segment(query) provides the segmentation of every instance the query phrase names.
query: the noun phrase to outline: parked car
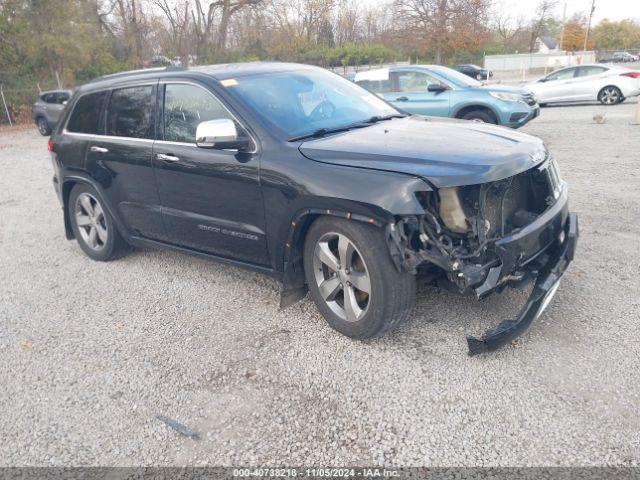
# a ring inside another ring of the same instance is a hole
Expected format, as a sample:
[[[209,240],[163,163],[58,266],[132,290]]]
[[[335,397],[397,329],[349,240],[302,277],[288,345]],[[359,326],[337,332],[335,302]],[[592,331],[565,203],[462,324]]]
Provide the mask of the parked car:
[[[479,80],[487,80],[494,76],[492,71],[473,64],[464,64],[462,65],[458,65],[452,68],[472,78]]]
[[[533,92],[541,105],[554,103],[571,102],[598,101],[604,105],[613,105],[621,102],[630,97],[640,95],[640,73],[629,69],[610,65],[592,64],[568,67],[557,70],[546,76],[534,82],[526,84],[524,88]]]
[[[568,211],[568,187],[560,178],[555,161],[540,139],[490,125],[408,116],[357,85],[324,69],[301,64],[260,63],[159,69],[105,76],[77,89],[50,141],[55,188],[62,206],[66,238],[76,239],[84,253],[94,260],[107,261],[127,252],[128,245],[171,249],[248,268],[270,275],[282,281],[281,306],[286,306],[305,296],[307,289],[329,325],[345,335],[360,339],[382,334],[409,317],[414,300],[417,275],[457,291],[479,296],[535,281],[531,296],[516,318],[468,342],[471,354],[496,349],[524,330],[546,308],[574,254],[578,234],[577,215]]]
[[[71,91],[67,90],[54,90],[41,93],[32,107],[32,117],[40,133],[44,136],[50,135],[52,130],[56,125],[65,106],[71,95]]]
[[[355,82],[386,100],[403,111],[413,114],[458,118],[518,128],[524,125],[539,114],[539,108],[533,94],[521,88],[495,85],[487,86],[455,70],[443,66],[423,65],[410,65],[359,72],[354,77]]]
[[[614,54],[601,60],[601,62],[606,63],[622,63],[638,61],[637,60],[636,56],[631,54],[627,52],[615,52]]]

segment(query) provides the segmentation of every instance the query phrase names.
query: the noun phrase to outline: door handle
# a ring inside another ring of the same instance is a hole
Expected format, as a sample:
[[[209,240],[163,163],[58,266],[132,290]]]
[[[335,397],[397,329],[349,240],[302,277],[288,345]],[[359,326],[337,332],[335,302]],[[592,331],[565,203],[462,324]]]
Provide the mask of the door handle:
[[[161,160],[168,162],[177,162],[181,159],[178,157],[170,154],[166,154],[158,153],[160,154],[156,154],[156,159]]]
[[[97,146],[91,146],[90,149],[91,152],[102,153],[108,153],[109,151],[108,149],[103,147]]]
[[[396,98],[396,101],[408,101],[408,97],[404,96],[403,96]]]

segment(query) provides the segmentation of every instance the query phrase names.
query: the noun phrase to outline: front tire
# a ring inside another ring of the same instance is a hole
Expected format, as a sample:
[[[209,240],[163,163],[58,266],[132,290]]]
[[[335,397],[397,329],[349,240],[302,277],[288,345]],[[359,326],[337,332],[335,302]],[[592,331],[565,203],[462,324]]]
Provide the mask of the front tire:
[[[407,319],[415,300],[415,276],[409,273],[398,271],[392,261],[382,230],[371,225],[333,217],[322,217],[313,223],[306,237],[304,249],[304,264],[306,280],[312,297],[317,307],[332,328],[351,338],[362,339],[378,336],[395,327]]]
[[[484,123],[497,124],[496,120],[492,114],[486,111],[482,110],[472,110],[459,117],[466,120]]]
[[[614,86],[607,86],[600,91],[598,95],[598,99],[601,104],[608,106],[617,104],[621,102],[623,97],[620,89]]]
[[[128,246],[117,230],[115,223],[95,189],[88,185],[78,184],[71,189],[67,208],[72,229],[79,245],[86,255],[97,261],[109,261],[118,258],[128,251]]]

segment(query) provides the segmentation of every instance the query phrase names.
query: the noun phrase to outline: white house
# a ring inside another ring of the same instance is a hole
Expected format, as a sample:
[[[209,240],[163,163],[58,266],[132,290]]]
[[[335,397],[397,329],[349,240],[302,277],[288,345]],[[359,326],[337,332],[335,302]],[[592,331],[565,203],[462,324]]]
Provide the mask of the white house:
[[[556,39],[552,37],[547,36],[543,36],[536,39],[536,44],[537,52],[545,54],[556,53],[560,53],[560,47]]]

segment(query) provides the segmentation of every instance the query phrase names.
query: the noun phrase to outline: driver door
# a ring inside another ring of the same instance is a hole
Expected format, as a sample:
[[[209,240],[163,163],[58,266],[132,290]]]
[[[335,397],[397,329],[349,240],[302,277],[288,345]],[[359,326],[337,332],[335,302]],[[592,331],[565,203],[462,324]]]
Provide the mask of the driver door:
[[[159,103],[161,110],[157,139],[153,148],[153,161],[162,207],[162,216],[169,242],[184,247],[254,264],[267,265],[268,261],[266,240],[264,207],[259,178],[259,155],[254,143],[252,153],[196,147],[196,128],[200,122],[224,118],[235,121],[238,129],[243,129],[231,112],[206,88],[197,84],[165,82],[159,85]]]
[[[436,84],[443,84],[440,80],[424,72],[414,71],[395,71],[390,73],[391,87],[391,92],[385,93],[384,98],[398,108],[409,113],[436,116],[448,117],[450,114],[450,97],[451,89],[439,92],[432,92],[428,91],[429,85]]]
[[[558,102],[574,100],[575,96],[574,89],[574,78],[578,67],[571,67],[556,71],[546,77],[540,90],[539,101],[544,102]]]

